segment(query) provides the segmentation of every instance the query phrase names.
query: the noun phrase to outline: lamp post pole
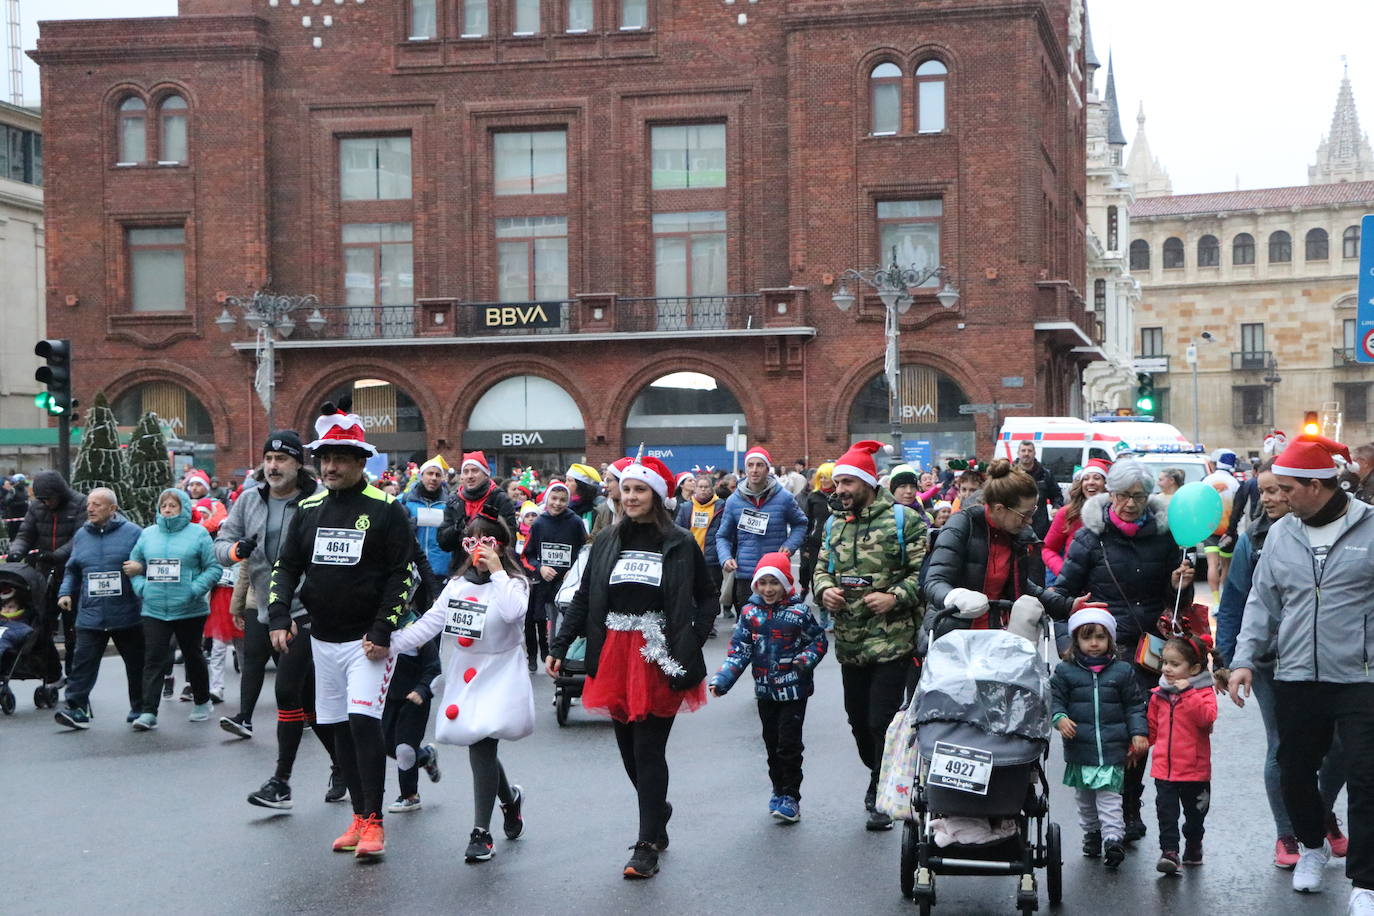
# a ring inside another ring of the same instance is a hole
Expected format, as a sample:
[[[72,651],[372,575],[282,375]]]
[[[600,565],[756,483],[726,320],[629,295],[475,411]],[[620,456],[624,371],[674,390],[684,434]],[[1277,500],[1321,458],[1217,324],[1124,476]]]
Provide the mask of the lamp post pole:
[[[960,295],[948,277],[949,272],[943,265],[925,268],[901,267],[897,262],[897,250],[894,244],[889,266],[867,269],[849,269],[840,274],[838,287],[832,296],[832,302],[841,311],[848,311],[857,299],[847,285],[853,280],[859,288],[866,286],[877,292],[885,307],[885,332],[886,344],[884,372],[888,387],[889,413],[894,454],[891,464],[903,462],[903,454],[900,382],[899,317],[911,309],[915,293],[933,279],[944,279],[944,284],[934,296],[943,308],[950,309],[957,305]]]
[[[318,298],[313,295],[299,296],[279,295],[261,289],[247,297],[227,297],[221,313],[215,320],[215,324],[226,333],[230,333],[237,327],[237,320],[229,310],[230,305],[241,311],[246,324],[257,333],[257,345],[255,350],[256,368],[254,387],[264,407],[269,432],[275,429],[274,414],[275,386],[275,341],[279,331],[284,340],[292,334],[296,325],[290,314],[301,308],[311,307],[312,311],[305,323],[316,333],[324,327],[326,320],[320,311]]]

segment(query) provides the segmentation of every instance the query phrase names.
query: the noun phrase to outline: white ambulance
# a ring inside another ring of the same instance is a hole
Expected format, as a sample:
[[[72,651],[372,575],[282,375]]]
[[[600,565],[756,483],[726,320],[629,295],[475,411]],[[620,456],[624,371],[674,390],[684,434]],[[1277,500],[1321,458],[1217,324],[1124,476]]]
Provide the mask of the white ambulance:
[[[1074,472],[1093,457],[1111,461],[1128,454],[1158,470],[1175,467],[1183,471],[1186,482],[1201,480],[1208,472],[1208,458],[1201,446],[1194,445],[1174,426],[1141,417],[1094,416],[1089,420],[1071,417],[1007,417],[996,441],[994,457],[1016,460],[1021,442],[1029,441],[1035,446],[1038,459],[1065,488],[1072,482]]]

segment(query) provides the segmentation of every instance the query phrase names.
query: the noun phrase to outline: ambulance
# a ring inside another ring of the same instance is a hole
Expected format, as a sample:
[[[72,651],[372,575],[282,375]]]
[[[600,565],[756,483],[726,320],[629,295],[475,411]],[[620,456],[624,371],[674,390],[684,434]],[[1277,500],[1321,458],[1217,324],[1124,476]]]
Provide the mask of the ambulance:
[[[1174,426],[1138,416],[1095,416],[1087,420],[1071,417],[1009,417],[1005,419],[995,444],[994,457],[1016,461],[1021,441],[1034,443],[1038,459],[1066,489],[1072,481],[1075,470],[1084,466],[1089,459],[1099,458],[1111,461],[1129,455],[1157,470],[1177,468],[1184,472],[1185,483],[1201,480],[1209,471],[1209,460],[1202,446],[1193,444]]]

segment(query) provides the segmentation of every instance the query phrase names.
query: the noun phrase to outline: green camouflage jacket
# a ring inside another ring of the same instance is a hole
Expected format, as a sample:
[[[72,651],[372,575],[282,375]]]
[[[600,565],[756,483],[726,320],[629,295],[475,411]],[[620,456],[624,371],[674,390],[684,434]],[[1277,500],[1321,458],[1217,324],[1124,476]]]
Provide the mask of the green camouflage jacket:
[[[887,491],[879,489],[873,502],[855,516],[840,507],[833,510],[828,535],[822,538],[812,587],[817,598],[830,586],[843,589],[846,607],[834,613],[836,655],[841,664],[872,664],[912,655],[923,610],[918,578],[927,548],[927,528],[921,511],[911,508],[904,509],[904,550],[899,549],[893,499]],[[885,591],[897,597],[896,605],[888,614],[878,614],[868,609],[862,598],[873,591]]]

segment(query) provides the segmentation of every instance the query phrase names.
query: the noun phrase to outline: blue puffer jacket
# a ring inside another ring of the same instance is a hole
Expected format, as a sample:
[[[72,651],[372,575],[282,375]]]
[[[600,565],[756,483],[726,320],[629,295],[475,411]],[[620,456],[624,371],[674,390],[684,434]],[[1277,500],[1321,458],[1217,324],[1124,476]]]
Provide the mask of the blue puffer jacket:
[[[445,578],[449,575],[452,554],[438,546],[438,524],[431,526],[416,525],[416,540],[424,552],[432,570],[438,577]],[[441,520],[448,497],[447,485],[441,485],[439,497],[431,500],[425,497],[424,492],[417,479],[401,498],[400,502],[410,516],[418,522],[419,510],[423,508],[436,509],[439,513]]]
[[[175,494],[181,503],[181,514],[168,518],[159,514],[155,524],[143,530],[130,557],[144,566],[144,574],[132,578],[134,592],[143,599],[142,616],[165,620],[176,620],[209,615],[207,595],[220,578],[222,569],[215,558],[212,539],[204,528],[190,523],[190,498],[183,490],[167,488],[159,496],[158,505],[167,494]],[[167,581],[155,581],[165,576]]]
[[[1052,721],[1056,723],[1061,715],[1067,715],[1076,725],[1076,737],[1064,740],[1064,755],[1067,763],[1091,766],[1120,766],[1125,764],[1128,748],[1134,735],[1148,737],[1147,696],[1141,692],[1130,663],[1114,659],[1098,674],[1085,667],[1075,657],[1060,662],[1051,679]]]
[[[740,615],[734,630],[724,662],[710,683],[722,694],[726,694],[749,665],[754,678],[756,698],[780,701],[799,700],[813,693],[813,670],[827,652],[828,644],[824,629],[802,602],[768,605],[756,593]]]
[[[101,528],[88,521],[75,534],[71,553],[58,596],[74,596],[77,604],[76,628],[84,629],[113,630],[139,626],[140,604],[131,582],[121,571],[123,562],[128,560],[141,535],[141,529],[117,513]],[[105,592],[113,591],[118,582],[118,594],[91,595],[92,574],[115,574],[96,578],[97,590]]]
[[[784,550],[794,556],[801,546],[808,528],[808,520],[792,495],[771,476],[767,480],[767,489],[762,497],[750,496],[741,484],[727,501],[716,536],[716,558],[722,566],[732,558],[738,563],[735,578],[750,580],[759,561],[764,554]],[[767,514],[766,530],[761,536],[739,527],[745,511]]]

